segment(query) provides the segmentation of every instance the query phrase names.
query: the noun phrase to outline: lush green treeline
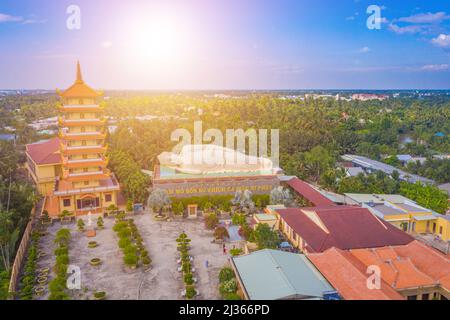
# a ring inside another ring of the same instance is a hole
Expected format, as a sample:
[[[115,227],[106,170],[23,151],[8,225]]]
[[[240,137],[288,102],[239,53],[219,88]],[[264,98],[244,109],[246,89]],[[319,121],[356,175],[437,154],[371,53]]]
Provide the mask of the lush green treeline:
[[[13,143],[9,142],[0,141],[0,299],[6,299],[9,280],[9,276],[18,246],[23,233],[29,221],[31,210],[38,199],[36,191],[30,183],[24,180],[23,175],[18,167],[19,153]]]

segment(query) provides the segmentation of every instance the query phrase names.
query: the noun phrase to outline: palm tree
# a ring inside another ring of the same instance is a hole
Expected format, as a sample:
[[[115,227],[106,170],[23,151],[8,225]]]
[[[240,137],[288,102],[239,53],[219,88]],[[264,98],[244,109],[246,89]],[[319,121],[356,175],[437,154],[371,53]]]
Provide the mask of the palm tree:
[[[13,218],[11,213],[4,211],[0,211],[0,252],[4,268],[8,273],[11,268],[11,259],[14,254],[15,247],[18,240],[20,231],[18,228],[14,228]]]

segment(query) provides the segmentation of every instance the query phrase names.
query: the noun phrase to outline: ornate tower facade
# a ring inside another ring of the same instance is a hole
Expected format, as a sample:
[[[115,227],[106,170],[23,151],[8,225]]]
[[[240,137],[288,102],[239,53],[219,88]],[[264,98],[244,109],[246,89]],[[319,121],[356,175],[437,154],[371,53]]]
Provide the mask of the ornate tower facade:
[[[58,119],[59,127],[60,151],[62,167],[61,174],[55,185],[54,195],[58,197],[60,213],[65,210],[78,215],[84,214],[89,212],[98,213],[113,205],[117,206],[120,187],[113,174],[107,169],[108,159],[106,155],[107,147],[105,143],[106,135],[106,121],[104,117],[104,107],[99,104],[103,94],[92,89],[83,81],[80,64],[78,63],[75,83],[65,91],[58,93],[61,99],[59,110],[60,114]]]

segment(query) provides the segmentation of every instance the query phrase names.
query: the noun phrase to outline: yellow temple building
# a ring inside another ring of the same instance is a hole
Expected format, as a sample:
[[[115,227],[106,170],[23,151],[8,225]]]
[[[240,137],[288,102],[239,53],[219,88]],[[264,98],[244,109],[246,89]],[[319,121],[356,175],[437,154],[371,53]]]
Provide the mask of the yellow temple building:
[[[120,186],[114,175],[107,168],[108,162],[107,153],[104,107],[99,104],[103,94],[92,89],[83,81],[80,64],[78,63],[75,83],[65,91],[58,91],[61,101],[59,107],[59,137],[51,140],[26,146],[28,174],[35,182],[40,192],[46,197],[44,207],[48,212],[50,216],[56,216],[65,211],[78,215],[103,212],[112,205],[119,207],[124,202],[120,193]]]

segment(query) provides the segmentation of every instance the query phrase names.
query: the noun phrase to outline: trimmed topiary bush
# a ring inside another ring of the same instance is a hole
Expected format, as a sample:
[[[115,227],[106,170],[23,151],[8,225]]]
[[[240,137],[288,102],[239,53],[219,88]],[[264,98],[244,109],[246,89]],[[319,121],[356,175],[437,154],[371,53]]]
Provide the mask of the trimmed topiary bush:
[[[195,288],[192,286],[186,286],[186,299],[190,300],[191,299],[195,297],[197,293]]]
[[[125,264],[126,265],[132,268],[136,268],[137,266],[138,261],[138,257],[134,254],[126,254],[123,259]]]
[[[233,279],[222,282],[219,287],[219,291],[223,297],[224,295],[231,293],[235,293],[237,290],[237,283],[235,279],[233,277]]]
[[[240,296],[236,293],[228,293],[224,295],[224,300],[242,300]]]
[[[184,276],[184,281],[185,285],[190,285],[194,284],[193,274],[191,273],[186,273]]]
[[[230,280],[234,278],[234,273],[232,269],[228,267],[222,268],[219,274],[219,279],[220,283],[222,283]]]

